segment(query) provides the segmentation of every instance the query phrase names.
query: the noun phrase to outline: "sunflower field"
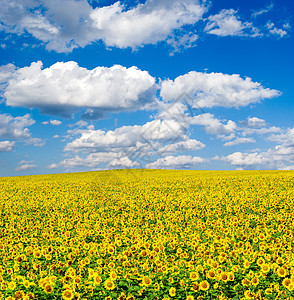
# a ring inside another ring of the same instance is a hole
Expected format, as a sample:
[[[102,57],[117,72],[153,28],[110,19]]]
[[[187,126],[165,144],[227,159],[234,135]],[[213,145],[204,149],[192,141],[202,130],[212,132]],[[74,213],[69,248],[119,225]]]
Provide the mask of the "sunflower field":
[[[294,171],[192,171],[150,170],[114,170],[108,171],[0,178],[0,299],[106,299],[186,300],[201,299],[294,299]]]

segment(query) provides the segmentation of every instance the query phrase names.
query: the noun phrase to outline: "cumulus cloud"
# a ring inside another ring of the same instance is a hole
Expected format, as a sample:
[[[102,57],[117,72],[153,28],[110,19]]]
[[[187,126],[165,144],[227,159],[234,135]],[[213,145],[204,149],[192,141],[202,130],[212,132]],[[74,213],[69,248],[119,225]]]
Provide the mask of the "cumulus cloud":
[[[223,158],[223,160],[232,164],[232,165],[236,165],[241,167],[263,165],[270,163],[270,158],[262,154],[256,153],[258,152],[250,153],[246,153],[236,152],[234,153],[229,155]]]
[[[59,120],[50,120],[50,124],[56,126],[58,126],[62,124],[63,123]]]
[[[267,21],[266,27],[269,31],[269,34],[272,35],[277,36],[281,38],[287,35],[287,31],[285,29],[277,28],[274,23],[269,21],[268,23]]]
[[[239,128],[242,132],[242,134],[243,136],[255,134],[261,135],[265,135],[271,133],[277,133],[282,131],[281,128],[274,126],[270,126],[272,127],[253,128],[248,128],[244,127]]]
[[[199,157],[193,156],[195,157],[189,156],[184,155],[182,156],[169,156],[162,158],[157,159],[155,162],[150,163],[146,165],[146,168],[153,169],[190,169],[201,163],[203,163],[207,161],[206,159]]]
[[[229,147],[227,146],[232,146],[241,144],[246,143],[255,143],[256,141],[252,138],[243,138],[237,137],[235,140],[231,141],[225,143],[224,146]]]
[[[212,34],[220,36],[264,36],[260,29],[251,22],[241,19],[236,10],[232,9],[223,9],[217,14],[202,18],[207,13],[211,2],[206,0],[147,0],[132,6],[124,5],[122,1],[118,1],[110,5],[98,6],[94,8],[90,1],[84,0],[52,0],[48,1],[42,0],[1,0],[0,5],[0,29],[9,34],[25,35],[30,34],[44,44],[48,50],[53,50],[59,52],[70,52],[77,47],[83,47],[96,42],[102,42],[108,47],[126,48],[130,47],[134,50],[148,44],[156,44],[162,41],[174,48],[172,53],[195,45],[202,24],[200,20],[206,23],[204,33]],[[252,13],[251,21],[256,21],[257,16],[269,11],[273,8],[269,6],[266,8]],[[270,34],[281,37],[285,35],[285,29],[270,28]],[[5,43],[0,46],[5,47]]]
[[[71,158],[67,158],[61,162],[56,164],[52,164],[50,168],[64,167],[69,168],[82,167],[95,168],[100,167],[109,169],[116,168],[130,168],[137,167],[144,168],[146,164],[154,162],[158,157],[186,151],[193,151],[200,150],[206,146],[202,143],[194,139],[189,139],[187,133],[187,124],[183,124],[175,120],[164,120],[156,119],[142,125],[124,126],[109,131],[97,130],[91,125],[86,128],[78,127],[67,131],[70,137],[78,136],[72,141],[68,142],[63,151],[85,154],[85,153],[91,153],[86,155],[77,155]]]
[[[13,141],[0,141],[0,152],[8,152],[14,149],[15,147],[15,142]]]
[[[21,171],[37,168],[37,165],[33,164],[33,161],[27,161],[23,160],[19,162],[19,166],[15,169],[17,171]]]
[[[140,166],[140,163],[131,161],[128,157],[122,157],[118,159],[115,159],[108,164],[107,166],[108,170],[110,168],[116,168],[114,169],[123,168],[132,168]]]
[[[193,108],[207,107],[209,108],[217,106],[226,107],[240,107],[261,101],[263,99],[272,98],[280,95],[281,93],[276,90],[263,87],[260,83],[252,81],[253,80],[247,76],[244,80],[240,75],[236,74],[231,75],[220,73],[205,73],[193,71],[178,77],[174,80],[166,80],[162,82],[160,94],[164,101],[170,101],[181,98],[181,96],[185,93],[189,95],[193,102]]]
[[[224,9],[218,14],[209,16],[208,18],[209,22],[206,25],[205,30],[207,33],[216,35],[221,36],[241,36],[245,34],[243,29],[249,28],[253,26],[252,24],[247,22],[245,23],[238,19],[237,13],[238,12],[233,9]]]
[[[271,98],[281,95],[279,91],[263,87],[260,83],[252,81],[248,76],[244,79],[237,74],[231,75],[220,73],[205,73],[192,71],[173,80],[162,80],[160,87],[156,84],[156,79],[150,75],[147,71],[143,71],[134,66],[129,68],[117,65],[109,68],[105,67],[98,67],[92,70],[88,70],[79,66],[76,62],[59,62],[47,68],[43,69],[40,61],[14,71],[7,83],[4,94],[7,106],[21,106],[40,109],[44,113],[70,117],[80,109],[86,110],[83,114],[83,118],[94,119],[104,117],[108,112],[133,111],[144,109],[152,110],[157,109],[161,110],[162,118],[167,118],[167,114],[173,114],[187,109],[187,104],[193,109],[209,108],[218,106],[227,107],[240,107],[261,101],[263,99]],[[156,94],[159,88],[163,102],[156,98]],[[173,101],[171,107],[167,107],[168,102]],[[45,120],[42,124],[47,124]]]
[[[41,139],[32,137],[31,133],[27,127],[28,127],[34,124],[36,122],[29,116],[31,115],[27,114],[23,116],[14,117],[10,115],[6,114],[0,114],[0,138],[5,138],[15,140],[19,140],[25,142],[25,144],[30,145],[39,146],[43,146],[45,142]]]
[[[188,138],[185,134],[187,128],[180,123],[174,120],[154,120],[143,125],[123,126],[113,130],[105,131],[101,130],[89,129],[73,131],[69,131],[69,133],[81,133],[80,137],[69,143],[65,146],[65,151],[71,151],[75,152],[84,151],[92,152],[103,151],[118,150],[133,147],[140,148],[150,144],[154,145],[159,141],[165,141],[172,140],[178,137],[182,139]]]
[[[86,156],[80,156],[76,155],[75,157],[65,159],[59,163],[54,163],[48,166],[49,169],[55,169],[53,168],[63,167],[67,169],[77,168],[82,167],[95,168],[104,163],[107,163],[114,160],[118,158],[118,156],[116,153],[104,152],[101,152],[97,153],[92,153],[85,157]]]
[[[221,159],[235,166],[245,169],[286,169],[293,165],[294,161],[294,128],[286,130],[288,131],[280,137],[281,144],[274,147],[270,148],[266,151],[261,151],[250,153],[235,152],[225,157],[222,157]]]
[[[146,103],[152,101],[156,88],[155,79],[146,72],[134,67],[127,68],[117,65],[109,68],[105,67],[98,67],[92,70],[88,70],[85,68],[79,67],[77,63],[72,61],[66,62],[58,62],[48,68],[42,69],[42,62],[31,63],[31,66],[18,69],[10,80],[4,94],[6,100],[6,104],[10,106],[21,106],[40,109],[44,113],[69,116],[80,107],[93,109],[98,111],[100,115],[109,112],[125,110],[131,110],[142,109]]]
[[[190,124],[196,125],[200,125],[204,126],[205,131],[207,134],[218,135],[227,135],[235,132],[237,126],[235,122],[231,120],[227,121],[227,123],[226,124],[222,123],[219,119],[215,118],[214,115],[213,115],[209,113],[205,113],[207,114],[203,114],[195,116],[191,118]]]
[[[1,95],[3,90],[4,90],[7,85],[8,81],[12,78],[12,76],[17,69],[15,65],[11,64],[6,64],[8,65],[4,65],[0,66],[0,91]]]
[[[265,135],[271,133],[278,133],[282,131],[282,129],[278,127],[274,126],[272,126],[268,127],[266,121],[262,119],[255,117],[249,117],[245,120],[239,121],[240,127],[238,127],[239,133],[240,131],[243,136],[253,135],[254,134],[261,135]]]
[[[294,129],[289,128],[283,133],[277,134],[273,134],[267,137],[267,140],[282,143],[291,144],[291,140],[294,144]],[[280,130],[281,132],[281,129]]]
[[[95,27],[102,32],[102,38],[107,45],[112,46],[116,46],[122,48],[130,47],[135,48],[141,45],[148,44],[155,44],[160,41],[166,40],[168,36],[172,34],[174,30],[180,28],[185,25],[196,23],[202,16],[206,9],[205,5],[200,4],[200,1],[183,0],[179,1],[173,0],[167,2],[160,0],[148,0],[143,4],[138,4],[138,6],[129,10],[124,10],[124,8],[118,1],[110,6],[95,9],[90,15]]]
[[[206,25],[204,30],[209,34],[220,36],[231,36],[256,37],[275,36],[281,38],[287,35],[289,27],[288,28],[288,23],[284,23],[282,28],[278,28],[273,22],[269,21],[264,25],[262,25],[255,20],[257,16],[267,13],[273,8],[273,4],[271,4],[264,9],[259,10],[253,13],[251,20],[246,21],[240,17],[238,11],[231,9],[225,9],[221,10],[218,14],[209,16],[208,21]]]
[[[258,128],[265,127],[266,125],[266,121],[262,119],[255,117],[248,117],[247,120],[244,120],[240,122],[241,125],[245,127],[254,128]]]
[[[5,114],[0,114],[0,138],[17,139],[27,139],[31,137],[31,133],[29,131],[28,127],[34,124],[36,122],[30,117],[29,113],[23,116],[13,117],[11,115]]]
[[[201,142],[194,139],[186,139],[188,140],[178,142],[176,143],[168,144],[160,148],[158,152],[159,152],[161,156],[170,153],[175,153],[187,151],[192,151],[199,150],[205,147],[205,146],[206,145]]]
[[[207,11],[206,1],[176,0],[167,1],[161,0],[148,0],[143,4],[141,3],[134,7],[127,8],[120,2],[116,2],[112,5],[94,8],[85,0],[78,1],[70,0],[37,0],[33,1],[29,0],[22,1],[18,0],[3,0],[0,4],[0,15],[1,27],[8,32],[19,34],[27,32],[45,43],[48,50],[54,50],[58,52],[68,52],[77,47],[83,47],[95,41],[101,40],[108,46],[115,46],[121,48],[131,47],[134,49],[145,44],[155,44],[166,39],[173,34],[175,30],[179,30],[186,25],[192,25],[201,19],[203,14]]]

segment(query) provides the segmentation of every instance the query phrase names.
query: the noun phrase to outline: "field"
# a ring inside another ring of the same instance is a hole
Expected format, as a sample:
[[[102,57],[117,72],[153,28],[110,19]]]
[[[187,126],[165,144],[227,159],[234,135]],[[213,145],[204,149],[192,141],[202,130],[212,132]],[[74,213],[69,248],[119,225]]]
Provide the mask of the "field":
[[[294,171],[199,171],[117,170],[96,172],[21,177],[0,178],[0,299],[159,299],[294,299]]]

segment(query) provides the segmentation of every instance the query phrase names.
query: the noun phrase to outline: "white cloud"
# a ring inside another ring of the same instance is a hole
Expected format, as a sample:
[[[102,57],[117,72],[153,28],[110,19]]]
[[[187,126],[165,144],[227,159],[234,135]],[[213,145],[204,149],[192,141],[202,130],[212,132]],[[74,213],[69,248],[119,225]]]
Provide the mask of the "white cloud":
[[[77,156],[76,156],[72,158],[68,158],[64,160],[57,164],[55,163],[48,166],[49,169],[55,169],[53,168],[63,167],[67,169],[77,168],[80,167],[84,167],[95,168],[104,163],[107,163],[114,160],[118,158],[118,156],[116,153],[104,152],[100,152],[98,153],[92,153],[85,157]]]
[[[178,34],[174,34],[169,38],[167,40],[167,44],[168,44],[174,49],[170,53],[171,56],[175,54],[176,52],[180,52],[184,49],[187,49],[192,47],[196,45],[196,41],[198,40],[198,36],[195,32],[191,31],[193,32],[183,33],[182,35]]]
[[[186,128],[174,120],[154,120],[143,125],[125,126],[112,130],[106,131],[90,129],[74,131],[69,131],[69,133],[80,133],[81,137],[66,145],[65,151],[72,151],[76,152],[83,151],[95,152],[100,151],[113,151],[121,149],[126,149],[132,147],[142,147],[146,144],[154,144],[158,141],[163,141],[172,140],[178,137],[182,139],[187,138],[185,134]]]
[[[14,149],[15,147],[15,142],[13,141],[0,141],[0,152],[8,152]]]
[[[224,146],[232,146],[241,144],[246,143],[255,143],[256,141],[252,138],[241,138],[237,137],[235,140],[231,141],[225,143]]]
[[[274,5],[272,4],[274,3],[271,3],[268,5],[263,9],[258,10],[253,13],[252,12],[252,17],[256,18],[256,17],[269,12],[271,10],[272,10]]]
[[[28,145],[32,145],[36,147],[41,147],[45,145],[45,140],[43,140],[40,138],[35,138],[32,137],[28,138],[26,141],[25,139],[25,144]]]
[[[253,82],[251,78],[247,77],[244,79],[237,74],[231,75],[220,73],[204,73],[192,71],[184,75],[178,77],[174,80],[166,80],[162,82],[160,94],[165,101],[170,101],[181,98],[181,96],[185,93],[190,96],[191,99],[195,108],[220,106],[225,107],[240,107],[249,105],[249,104],[258,102],[263,99],[279,96],[282,92],[264,87],[258,82]]]
[[[283,29],[279,28],[276,27],[274,23],[270,22],[269,21],[266,25],[267,29],[268,29],[270,34],[272,35],[279,36],[281,38],[285,36],[286,34],[287,36],[287,31]]]
[[[172,119],[166,120],[155,119],[142,125],[124,126],[109,131],[95,130],[93,126],[89,126],[85,129],[79,128],[68,130],[68,135],[73,136],[78,135],[78,137],[66,145],[64,149],[67,152],[92,153],[86,157],[80,156],[76,156],[72,158],[68,158],[59,163],[50,165],[50,168],[63,167],[68,168],[83,167],[94,168],[101,167],[109,169],[114,168],[124,168],[143,167],[147,164],[153,162],[158,157],[170,154],[187,151],[193,151],[201,149],[206,146],[202,143],[194,139],[189,139],[186,134],[187,130],[187,124],[183,124]],[[106,163],[109,163],[105,166],[100,166]]]
[[[266,121],[262,119],[255,117],[248,117],[247,120],[241,121],[240,124],[245,127],[254,128],[258,128],[265,127],[266,125]]]
[[[162,158],[157,159],[155,162],[150,163],[146,165],[146,168],[153,169],[188,169],[192,168],[201,163],[203,163],[207,161],[206,159],[199,157],[195,157],[183,155],[184,156],[176,156],[178,157],[173,156],[169,156]]]
[[[98,7],[93,9],[86,0],[75,1],[73,0],[52,0],[48,1],[42,0],[28,0],[24,1],[16,0],[2,0],[0,3],[0,15],[1,27],[8,32],[13,32],[18,34],[22,34],[26,31],[45,43],[48,50],[54,50],[58,52],[68,52],[77,47],[83,47],[95,41],[101,40],[108,46],[114,46],[122,48],[131,47],[134,49],[145,44],[155,44],[160,41],[164,41],[177,30],[181,29],[183,26],[195,24],[202,16],[207,9],[205,1],[182,0],[178,1],[174,0],[167,1],[161,0],[148,0],[144,3],[128,9],[119,2],[113,4],[108,6]]]
[[[256,128],[240,128],[241,131],[242,129],[242,135],[247,136],[245,135],[250,135],[255,134],[264,135],[270,133],[276,133],[281,132],[281,128],[274,126],[270,126],[272,127]]]
[[[48,121],[45,121],[40,124],[47,125],[50,123]]]
[[[13,117],[11,115],[5,114],[0,114],[0,138],[17,139],[27,139],[31,137],[31,133],[29,131],[28,127],[34,124],[36,122],[30,117],[29,113],[23,116]]]
[[[4,94],[6,99],[6,104],[10,106],[21,106],[33,108],[39,108],[42,112],[70,116],[76,109],[80,107],[93,109],[92,114],[102,115],[107,112],[142,109],[146,103],[152,101],[156,88],[155,79],[146,72],[134,67],[127,68],[117,65],[109,68],[105,67],[98,67],[92,70],[88,70],[85,68],[79,67],[77,63],[72,61],[66,62],[58,62],[48,68],[42,69],[42,62],[31,63],[31,66],[18,69],[14,74],[13,78],[9,80],[8,85]]]
[[[269,21],[264,25],[259,24],[256,26],[251,22],[241,19],[236,10],[232,9],[224,9],[217,14],[209,16],[208,21],[206,25],[204,30],[209,34],[213,34],[219,36],[237,36],[256,37],[273,36],[277,36],[281,38],[287,35],[286,29],[290,29],[287,23],[283,24],[283,28],[277,28],[273,22]],[[253,13],[251,21],[255,21],[254,19],[258,16],[265,13],[269,12],[273,8],[273,4],[271,4],[264,9],[257,11]]]
[[[15,65],[11,64],[6,64],[8,65],[4,65],[0,66],[0,94],[6,87],[8,82],[12,77],[12,76],[17,69]]]
[[[232,165],[243,166],[241,167],[249,166],[253,166],[269,164],[271,162],[269,158],[269,157],[256,153],[258,152],[252,153],[246,153],[236,152],[234,153],[229,155],[223,158],[222,159],[227,162],[231,163]]]
[[[291,166],[286,166],[283,168],[281,169],[284,170],[294,170],[294,165],[289,165]]]
[[[36,122],[29,116],[31,115],[27,114],[23,116],[14,117],[10,115],[6,114],[0,114],[0,138],[4,138],[23,141],[25,144],[30,145],[38,146],[42,146],[46,143],[41,139],[32,137],[31,133],[27,127],[28,127],[34,124]]]
[[[124,8],[118,1],[109,7],[96,8],[91,14],[91,18],[94,23],[94,27],[101,31],[102,37],[107,46],[116,46],[122,48],[130,47],[135,48],[145,44],[155,44],[160,41],[166,40],[168,36],[172,34],[175,29],[179,29],[184,25],[196,23],[202,16],[206,9],[205,5],[200,5],[198,1],[184,0],[179,1],[171,0],[167,2],[160,0],[148,0],[143,4],[138,4],[138,6],[129,10],[124,10]]]
[[[294,143],[294,129],[288,128],[286,131],[286,132],[278,134],[273,134],[267,137],[267,140],[282,143],[287,143],[292,140]]]
[[[205,113],[205,114],[198,115],[191,118],[190,124],[196,125],[200,125],[204,126],[205,131],[207,134],[218,135],[227,135],[235,132],[235,131],[237,127],[236,123],[231,120],[227,121],[227,123],[226,124],[222,123],[219,119],[215,118],[214,115],[213,115],[209,113]]]
[[[37,165],[33,164],[22,164],[14,170],[18,171],[22,171],[32,169],[37,168]]]
[[[240,36],[244,35],[244,34],[243,30],[249,27],[253,27],[251,23],[244,23],[238,19],[237,13],[238,12],[233,9],[224,9],[218,14],[209,16],[208,18],[209,22],[206,25],[205,30],[207,33],[216,35],[221,36]]]
[[[294,128],[287,130],[286,134],[280,137],[281,144],[274,147],[270,148],[266,151],[262,151],[251,153],[246,153],[236,152],[225,157],[220,158],[223,160],[241,168],[250,169],[286,169],[291,167],[294,163]]]
[[[63,123],[59,120],[50,120],[50,124],[56,126],[58,126],[62,124]]]
[[[187,139],[189,140],[181,141],[176,143],[168,144],[160,148],[158,152],[161,156],[165,155],[169,153],[175,153],[187,151],[192,151],[199,150],[205,147],[205,145],[199,141],[198,141],[194,139]]]
[[[135,162],[131,161],[128,157],[122,157],[118,159],[115,159],[108,164],[107,166],[108,170],[110,168],[117,168],[115,169],[122,168],[132,168],[140,166],[141,165],[137,162]]]
[[[132,7],[128,7],[119,1],[109,5],[93,8],[87,0],[0,0],[0,29],[9,34],[25,35],[30,34],[42,42],[48,50],[54,50],[58,52],[71,52],[74,48],[82,47],[101,41],[108,47],[126,48],[130,46],[133,50],[148,44],[156,44],[160,42],[165,42],[174,48],[174,52],[193,46],[198,37],[197,26],[200,20],[207,21],[204,32],[221,36],[264,36],[251,22],[244,21],[238,16],[238,12],[233,9],[224,9],[215,15],[210,15],[207,19],[203,19],[203,15],[207,12],[211,2],[206,0],[147,0]],[[257,16],[269,11],[273,7],[269,6],[252,14],[253,20]],[[285,34],[285,30],[274,28],[270,34],[283,37]],[[6,47],[2,42],[1,46]]]

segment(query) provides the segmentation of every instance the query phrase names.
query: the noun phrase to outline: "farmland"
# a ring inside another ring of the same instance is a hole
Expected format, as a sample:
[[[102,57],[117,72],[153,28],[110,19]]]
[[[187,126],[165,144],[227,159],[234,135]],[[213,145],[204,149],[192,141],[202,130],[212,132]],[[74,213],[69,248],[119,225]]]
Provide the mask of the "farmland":
[[[0,299],[149,299],[181,299],[185,300],[204,299],[294,299],[294,171],[204,171],[114,170],[110,171],[0,178]]]

